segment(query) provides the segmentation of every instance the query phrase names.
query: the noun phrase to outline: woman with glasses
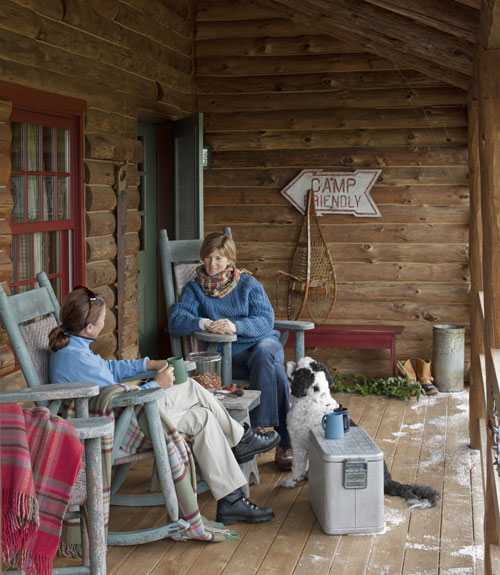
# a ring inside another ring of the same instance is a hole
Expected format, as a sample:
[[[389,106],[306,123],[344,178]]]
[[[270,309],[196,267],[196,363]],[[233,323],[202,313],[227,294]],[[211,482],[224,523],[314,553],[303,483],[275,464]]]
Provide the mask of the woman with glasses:
[[[204,478],[218,502],[217,509],[217,521],[224,523],[270,521],[273,516],[272,509],[256,506],[246,498],[242,489],[247,482],[238,464],[247,461],[257,454],[273,448],[279,441],[278,434],[258,434],[236,422],[214,396],[192,379],[174,386],[173,368],[166,368],[166,361],[146,358],[131,360],[106,360],[93,352],[90,347],[104,327],[107,306],[102,298],[87,288],[78,287],[66,297],[61,310],[61,325],[53,329],[49,337],[50,356],[49,375],[51,383],[92,383],[104,388],[130,379],[149,378],[154,380],[142,387],[160,386],[166,390],[163,408],[178,431],[190,437],[193,454],[197,460]]]

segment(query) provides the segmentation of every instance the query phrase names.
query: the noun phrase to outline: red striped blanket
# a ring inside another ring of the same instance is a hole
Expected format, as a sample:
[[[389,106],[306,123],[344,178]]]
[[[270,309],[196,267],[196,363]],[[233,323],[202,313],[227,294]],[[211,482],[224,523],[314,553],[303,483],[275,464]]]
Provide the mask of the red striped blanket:
[[[63,419],[51,415],[46,408],[41,407],[25,410],[14,404],[0,405],[0,457],[2,496],[2,560],[8,564],[22,569],[29,575],[49,575],[52,571],[52,562],[57,550],[62,522],[73,485],[80,467],[83,448],[73,427]]]

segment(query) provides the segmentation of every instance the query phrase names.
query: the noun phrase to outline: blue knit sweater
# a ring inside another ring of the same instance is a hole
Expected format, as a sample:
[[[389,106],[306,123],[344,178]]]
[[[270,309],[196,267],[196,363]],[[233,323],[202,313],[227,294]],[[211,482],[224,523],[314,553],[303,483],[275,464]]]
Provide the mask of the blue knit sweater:
[[[170,332],[175,336],[184,336],[200,330],[199,323],[201,318],[207,318],[212,320],[229,319],[235,324],[236,328],[237,341],[232,344],[233,356],[268,336],[279,337],[279,333],[273,330],[274,320],[274,311],[262,285],[252,275],[242,274],[236,287],[228,294],[221,298],[209,297],[195,280],[189,282],[185,287],[181,295],[179,303],[173,305],[170,310],[169,323]]]

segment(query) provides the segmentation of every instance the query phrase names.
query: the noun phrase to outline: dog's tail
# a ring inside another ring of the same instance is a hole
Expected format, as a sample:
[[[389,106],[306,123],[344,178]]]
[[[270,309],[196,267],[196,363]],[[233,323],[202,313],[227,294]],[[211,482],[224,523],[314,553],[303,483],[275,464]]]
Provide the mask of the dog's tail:
[[[418,504],[432,507],[435,506],[440,496],[437,490],[432,487],[427,485],[411,484],[404,484],[397,481],[393,480],[384,460],[384,494],[392,496],[399,496],[403,498],[411,504]]]

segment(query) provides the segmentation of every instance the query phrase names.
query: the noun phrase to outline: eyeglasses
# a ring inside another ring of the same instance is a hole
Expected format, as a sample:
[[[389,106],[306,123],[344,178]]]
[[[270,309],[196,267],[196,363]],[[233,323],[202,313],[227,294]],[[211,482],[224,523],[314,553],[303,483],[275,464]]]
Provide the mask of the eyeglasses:
[[[87,296],[88,300],[88,310],[84,322],[84,328],[88,323],[88,321],[92,305],[93,302],[98,301],[104,303],[104,299],[100,296],[91,290],[87,287],[82,285],[77,285],[79,286],[75,286],[74,290],[80,289],[84,291]]]

